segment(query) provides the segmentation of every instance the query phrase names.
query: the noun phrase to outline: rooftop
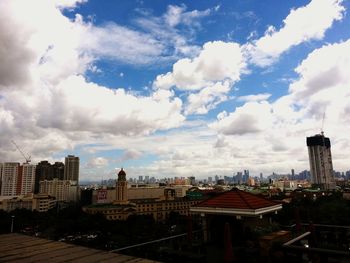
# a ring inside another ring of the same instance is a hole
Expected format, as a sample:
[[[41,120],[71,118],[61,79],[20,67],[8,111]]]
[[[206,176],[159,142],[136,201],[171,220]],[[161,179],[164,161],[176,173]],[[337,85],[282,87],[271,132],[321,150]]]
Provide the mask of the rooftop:
[[[247,192],[235,188],[231,190],[226,192],[225,192],[201,202],[191,208],[191,212],[209,213],[222,214],[247,215],[251,215],[252,216],[259,215],[279,210],[282,208],[282,205],[274,201],[269,200],[251,193]]]
[[[139,258],[94,249],[65,243],[61,242],[43,239],[19,234],[5,234],[0,236],[0,262],[79,262],[83,263],[94,262],[127,262],[131,263],[136,262],[155,262],[155,261]]]

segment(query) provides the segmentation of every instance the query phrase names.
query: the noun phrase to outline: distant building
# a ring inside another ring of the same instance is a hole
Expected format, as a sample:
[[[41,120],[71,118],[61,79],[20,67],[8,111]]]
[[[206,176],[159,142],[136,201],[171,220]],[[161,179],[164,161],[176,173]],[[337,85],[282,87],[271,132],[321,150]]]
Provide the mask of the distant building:
[[[118,178],[115,192],[115,200],[111,200],[113,197],[113,190],[109,190],[105,189],[94,191],[92,195],[92,200],[94,204],[82,207],[84,212],[91,214],[101,213],[109,220],[126,220],[131,215],[150,215],[157,221],[163,221],[168,218],[171,212],[177,212],[181,215],[189,215],[189,210],[191,206],[199,202],[201,200],[192,200],[182,197],[186,194],[187,186],[180,185],[176,185],[172,187],[153,188],[149,187],[139,187],[131,189],[127,189],[126,173],[122,168],[118,173]],[[128,197],[127,192],[133,195]]]
[[[77,157],[73,155],[67,155],[69,156],[65,157],[64,174],[64,180],[76,181],[77,183],[79,180],[79,157]]]
[[[331,144],[329,138],[324,136],[323,131],[322,133],[311,137],[307,137],[306,142],[308,147],[309,159],[311,175],[311,180],[312,184],[320,187],[321,189],[326,190],[335,189],[335,182],[334,178],[332,161],[331,150]]]
[[[75,181],[63,180],[59,180],[56,178],[52,180],[46,180],[40,181],[40,189],[39,193],[42,194],[46,194],[55,197],[57,201],[64,202],[76,202],[78,198],[78,186],[77,186]]]

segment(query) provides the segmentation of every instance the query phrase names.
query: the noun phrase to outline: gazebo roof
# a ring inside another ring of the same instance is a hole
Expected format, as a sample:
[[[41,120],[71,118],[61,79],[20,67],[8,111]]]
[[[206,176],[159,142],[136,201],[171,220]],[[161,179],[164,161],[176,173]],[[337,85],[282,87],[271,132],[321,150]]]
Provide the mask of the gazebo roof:
[[[203,201],[199,203],[191,208],[191,212],[203,213],[212,214],[224,214],[239,215],[256,216],[271,212],[273,212],[281,209],[282,205],[278,203],[264,198],[235,188],[231,190],[218,195],[212,198]]]

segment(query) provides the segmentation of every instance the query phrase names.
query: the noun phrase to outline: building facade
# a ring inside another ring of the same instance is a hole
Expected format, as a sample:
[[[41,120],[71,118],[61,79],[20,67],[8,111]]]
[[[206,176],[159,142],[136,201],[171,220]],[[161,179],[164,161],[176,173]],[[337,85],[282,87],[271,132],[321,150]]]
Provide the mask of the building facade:
[[[57,201],[62,202],[76,202],[78,199],[78,186],[77,186],[75,181],[52,179],[54,180],[46,180],[40,181],[40,188],[39,193],[42,194],[46,194],[55,197]]]
[[[54,197],[47,195],[40,195],[28,194],[30,195],[15,196],[17,197],[1,199],[0,202],[0,209],[8,212],[17,209],[25,209],[34,211],[35,210],[39,212],[45,212],[49,210],[54,208],[56,205],[56,200]]]
[[[127,187],[126,174],[122,167],[118,174],[118,178],[116,184],[116,198],[114,202],[116,204],[125,204],[128,202],[127,191]]]
[[[73,155],[67,155],[69,156],[65,157],[64,174],[64,180],[69,180],[78,182],[79,180],[79,163],[80,163],[79,159],[80,158]]]
[[[18,177],[20,166],[20,164],[15,162],[6,162],[0,165],[2,166],[1,170],[1,190],[0,195],[3,196],[14,196],[18,194],[18,188],[17,183],[18,185]]]
[[[35,178],[36,165],[26,163],[22,165],[21,172],[22,172],[20,178],[21,176],[21,189],[20,194],[24,195],[29,193],[33,193],[34,192]]]
[[[330,190],[335,188],[335,183],[333,169],[331,151],[331,144],[329,138],[325,137],[323,131],[322,133],[311,137],[307,137],[306,141],[308,149],[310,167],[311,177],[311,183],[316,186],[317,186],[324,190]]]

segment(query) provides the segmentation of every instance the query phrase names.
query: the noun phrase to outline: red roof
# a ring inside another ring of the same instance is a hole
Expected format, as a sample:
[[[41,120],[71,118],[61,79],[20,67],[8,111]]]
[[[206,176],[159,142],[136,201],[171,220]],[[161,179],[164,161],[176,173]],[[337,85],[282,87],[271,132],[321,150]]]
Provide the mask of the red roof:
[[[277,205],[278,203],[250,193],[235,188],[231,190],[218,195],[214,197],[198,203],[195,207],[203,207],[220,208],[243,209],[258,209]]]

